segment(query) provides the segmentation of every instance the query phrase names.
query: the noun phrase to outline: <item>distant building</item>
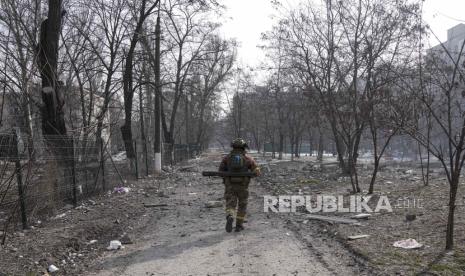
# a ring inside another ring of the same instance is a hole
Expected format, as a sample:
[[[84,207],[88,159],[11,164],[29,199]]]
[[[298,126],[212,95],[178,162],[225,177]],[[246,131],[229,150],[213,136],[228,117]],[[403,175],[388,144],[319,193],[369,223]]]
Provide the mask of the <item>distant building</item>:
[[[8,92],[4,93],[0,93],[0,133],[9,133],[14,129],[18,129],[23,134],[29,133],[31,127],[35,136],[41,133],[42,125],[41,116],[39,106],[42,103],[39,91],[40,87],[32,87],[30,91],[35,91],[31,96],[29,104],[27,98],[20,94]],[[73,136],[83,138],[85,130],[83,126],[81,94],[78,88],[73,87],[66,89],[64,112],[67,129],[68,134]],[[84,105],[88,114],[89,105],[93,105],[93,111],[90,119],[88,133],[90,138],[94,138],[97,124],[97,115],[100,111],[104,101],[103,97],[94,93],[91,98],[89,91],[84,90]],[[103,121],[102,137],[104,141],[108,141],[110,137],[110,109],[105,114]],[[29,115],[29,119],[25,118]]]
[[[461,23],[447,30],[447,41],[444,42],[433,47],[428,50],[428,54],[446,54],[443,47],[444,47],[453,55],[457,55],[459,52],[463,42],[465,39],[465,24]]]

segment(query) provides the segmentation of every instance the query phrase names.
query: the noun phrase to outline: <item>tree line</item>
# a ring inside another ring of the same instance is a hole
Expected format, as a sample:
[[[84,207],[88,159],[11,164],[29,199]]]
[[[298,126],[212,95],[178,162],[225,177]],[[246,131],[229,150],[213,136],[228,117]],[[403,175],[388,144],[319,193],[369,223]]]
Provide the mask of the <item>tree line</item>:
[[[219,90],[232,72],[236,57],[236,40],[224,38],[219,32],[221,16],[225,7],[213,0],[198,1],[184,0],[139,0],[135,1],[85,0],[46,1],[40,0],[7,0],[0,3],[0,74],[3,103],[13,104],[18,120],[12,118],[12,112],[6,112],[9,107],[2,105],[2,125],[21,128],[28,138],[29,151],[34,153],[34,140],[39,137],[60,136],[78,136],[85,140],[91,138],[102,144],[102,132],[109,132],[113,136],[121,136],[129,160],[134,158],[133,140],[137,138],[148,141],[150,149],[156,135],[155,122],[155,99],[158,92],[160,97],[161,136],[167,145],[178,143],[194,143],[206,146],[210,137],[209,132],[215,118]],[[155,27],[158,19],[161,30],[159,56],[156,52],[156,36]],[[159,84],[156,80],[157,58],[159,62]],[[107,121],[110,115],[111,129]],[[167,146],[167,150],[172,150],[173,146]]]

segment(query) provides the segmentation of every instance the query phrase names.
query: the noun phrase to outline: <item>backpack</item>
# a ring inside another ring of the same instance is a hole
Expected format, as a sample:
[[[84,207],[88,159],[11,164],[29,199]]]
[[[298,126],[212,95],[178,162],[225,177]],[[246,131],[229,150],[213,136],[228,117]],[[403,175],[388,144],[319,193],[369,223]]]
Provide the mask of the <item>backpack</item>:
[[[245,155],[241,153],[232,153],[229,155],[228,166],[228,171],[234,173],[245,172],[248,170],[246,162]],[[239,183],[244,181],[246,177],[230,177],[230,181],[233,183]]]

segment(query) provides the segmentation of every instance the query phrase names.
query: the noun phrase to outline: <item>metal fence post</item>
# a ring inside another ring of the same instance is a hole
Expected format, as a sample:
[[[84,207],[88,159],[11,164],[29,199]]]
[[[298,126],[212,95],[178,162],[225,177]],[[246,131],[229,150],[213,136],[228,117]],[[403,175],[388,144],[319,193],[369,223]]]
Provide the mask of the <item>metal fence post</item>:
[[[137,142],[138,141],[134,140],[134,147],[135,163],[135,173],[136,179],[139,179],[138,165],[138,161],[137,146]]]
[[[104,158],[104,149],[103,140],[104,139],[100,138],[100,146],[101,158],[100,163],[101,161],[102,178],[102,187],[103,191],[106,191],[105,173]]]
[[[144,151],[145,157],[145,165],[146,175],[148,178],[149,174],[149,153],[147,143],[147,139],[143,141],[144,143],[144,149],[145,153]]]
[[[75,140],[73,136],[72,139],[72,161],[72,166],[71,168],[72,172],[73,190],[73,203],[74,207],[77,207],[77,189],[76,176],[76,172],[75,165],[76,161]]]
[[[23,229],[28,229],[27,220],[26,207],[25,202],[25,198],[24,189],[22,181],[22,171],[18,146],[18,138],[16,133],[14,133],[14,139],[13,137],[14,147],[14,151],[15,157],[14,155],[15,165],[15,171],[17,179],[17,182],[18,192],[20,204],[22,223]]]

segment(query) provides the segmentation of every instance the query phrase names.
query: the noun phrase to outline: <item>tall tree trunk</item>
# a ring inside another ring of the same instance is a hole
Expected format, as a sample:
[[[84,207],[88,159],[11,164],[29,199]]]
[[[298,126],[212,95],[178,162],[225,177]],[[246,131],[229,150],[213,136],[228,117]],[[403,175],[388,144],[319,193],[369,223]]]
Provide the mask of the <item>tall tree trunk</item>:
[[[146,131],[146,127],[144,117],[145,117],[144,113],[143,96],[143,89],[141,84],[139,92],[139,110],[140,128],[142,144],[144,152],[145,168],[147,177],[149,174],[148,150],[147,146]],[[145,72],[145,67],[144,70]]]
[[[40,30],[40,39],[38,53],[38,62],[42,83],[42,98],[43,102],[42,113],[42,124],[43,132],[46,137],[57,136],[64,137],[67,133],[64,117],[63,107],[64,103],[63,98],[60,93],[60,89],[58,83],[57,71],[59,39],[62,19],[62,0],[49,0],[49,5],[48,18],[42,22]],[[47,140],[52,146],[56,146],[53,139]]]
[[[283,159],[284,145],[284,136],[282,132],[280,130],[279,137],[279,147],[278,152],[279,150],[278,159],[281,160]]]
[[[318,154],[317,159],[320,163],[321,162],[323,161],[324,145],[323,135],[320,129],[319,128],[319,132],[318,149]]]
[[[291,146],[291,151],[290,153],[291,157],[291,161],[295,160],[294,159],[294,147],[295,147],[294,143],[294,139],[292,137],[290,140],[291,144],[290,142]]]
[[[135,165],[135,150],[133,145],[132,122],[132,107],[134,94],[133,85],[133,62],[135,50],[141,34],[145,20],[159,2],[159,0],[155,1],[147,11],[146,8],[147,0],[141,0],[141,4],[139,12],[139,16],[131,39],[129,48],[126,57],[123,75],[123,87],[124,99],[125,119],[124,124],[121,128],[121,132],[123,137],[126,153],[131,168]]]
[[[59,173],[70,173],[74,152],[72,139],[68,139],[66,125],[64,115],[64,102],[59,84],[57,68],[58,62],[59,39],[60,35],[62,20],[62,0],[48,0],[48,18],[41,23],[37,62],[42,82],[42,92],[41,90],[43,104],[41,109],[42,121],[42,132],[47,145],[57,161],[57,166],[63,166],[64,171]],[[59,187],[55,187],[54,196],[62,196]]]
[[[155,68],[154,72],[155,78],[155,88],[154,111],[154,159],[155,167],[154,169],[155,173],[160,174],[162,171],[162,167],[161,146],[162,142],[161,138],[162,130],[161,123],[163,114],[162,92],[162,88],[160,78],[160,42],[161,38],[160,21],[160,16],[158,15],[157,17],[155,33]],[[163,129],[166,129],[166,126],[163,126]],[[165,121],[164,117],[162,121]]]
[[[275,148],[276,150],[275,143],[275,139],[274,135],[275,137],[274,133],[273,136],[271,143],[272,147],[272,159],[275,159],[276,157],[276,152]]]
[[[205,104],[203,100],[202,100],[201,104],[200,109],[199,119],[197,136],[196,140],[196,144],[201,144],[201,140],[203,135],[204,124],[205,108]]]
[[[446,250],[450,250],[453,249],[454,243],[454,219],[456,203],[456,196],[458,188],[459,179],[459,175],[457,173],[453,173],[451,179],[450,185],[449,200],[449,210],[447,223],[446,238]]]

